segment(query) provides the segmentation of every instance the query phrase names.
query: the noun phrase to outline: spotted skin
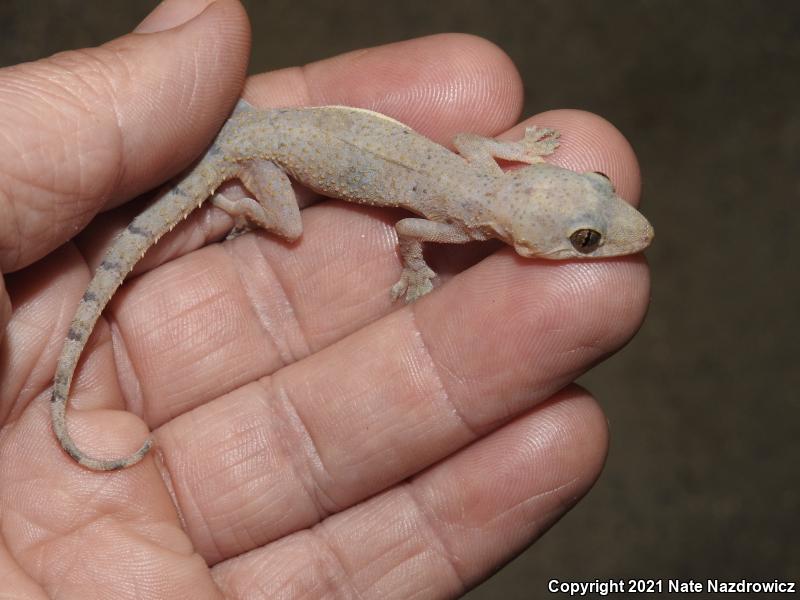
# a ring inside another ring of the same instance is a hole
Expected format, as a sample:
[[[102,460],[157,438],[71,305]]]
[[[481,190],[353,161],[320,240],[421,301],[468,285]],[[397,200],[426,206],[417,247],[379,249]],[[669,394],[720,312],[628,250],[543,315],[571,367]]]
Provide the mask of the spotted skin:
[[[68,332],[54,378],[51,407],[52,427],[64,451],[83,467],[99,471],[119,470],[137,464],[153,445],[150,437],[130,456],[108,460],[88,456],[76,447],[68,432],[65,415],[71,381],[81,353],[104,307],[145,252],[208,198],[235,217],[237,234],[245,225],[260,227],[293,242],[302,234],[300,211],[290,185],[289,177],[322,194],[360,204],[403,208],[418,216],[397,222],[398,246],[403,264],[401,278],[391,289],[391,298],[412,302],[431,291],[435,274],[423,259],[423,242],[454,243],[497,238],[512,246],[521,256],[558,259],[617,256],[638,252],[650,244],[654,231],[644,217],[616,195],[610,181],[596,173],[581,174],[544,163],[543,158],[558,146],[558,133],[548,129],[529,128],[520,142],[487,139],[473,134],[461,134],[453,140],[460,155],[432,142],[401,123],[378,113],[349,107],[329,107],[258,110],[241,100],[207,152],[189,173],[133,220],[112,243],[82,298]],[[233,201],[214,191],[227,180],[240,179],[255,197]],[[495,158],[524,162],[529,166],[503,173]]]

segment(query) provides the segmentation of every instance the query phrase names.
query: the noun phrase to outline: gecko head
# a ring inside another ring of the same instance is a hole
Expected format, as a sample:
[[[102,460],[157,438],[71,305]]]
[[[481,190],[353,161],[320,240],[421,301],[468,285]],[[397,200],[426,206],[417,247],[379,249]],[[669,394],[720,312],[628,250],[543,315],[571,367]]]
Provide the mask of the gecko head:
[[[653,228],[638,211],[616,195],[613,186],[607,177],[598,173],[578,173],[548,164],[537,164],[508,173],[500,195],[507,207],[502,238],[512,245],[520,256],[551,259],[594,258],[633,254],[649,246],[654,236]]]

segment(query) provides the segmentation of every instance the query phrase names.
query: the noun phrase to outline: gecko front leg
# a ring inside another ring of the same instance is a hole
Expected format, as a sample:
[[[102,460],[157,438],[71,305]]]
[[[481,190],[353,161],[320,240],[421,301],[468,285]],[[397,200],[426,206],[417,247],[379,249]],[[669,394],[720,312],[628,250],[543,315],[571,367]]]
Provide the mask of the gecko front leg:
[[[453,143],[460,155],[477,167],[498,175],[502,174],[502,170],[494,159],[501,159],[529,164],[543,163],[543,157],[553,153],[559,144],[559,133],[552,129],[533,126],[526,128],[523,139],[518,141],[499,140],[468,133],[459,134],[454,137]]]
[[[437,275],[427,264],[423,255],[423,242],[452,243],[465,243],[479,238],[475,232],[470,233],[461,225],[437,222],[419,218],[407,218],[399,221],[395,226],[398,236],[399,249],[403,263],[403,269],[400,280],[391,287],[391,297],[394,302],[404,295],[407,303],[413,302],[433,289],[432,279]]]

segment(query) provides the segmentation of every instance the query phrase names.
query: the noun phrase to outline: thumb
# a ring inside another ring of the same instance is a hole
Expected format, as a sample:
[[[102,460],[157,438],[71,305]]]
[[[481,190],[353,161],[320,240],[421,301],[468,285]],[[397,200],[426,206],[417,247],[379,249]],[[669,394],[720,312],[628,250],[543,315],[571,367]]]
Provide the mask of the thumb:
[[[245,12],[237,0],[166,0],[134,32],[96,48],[64,52],[42,60],[0,69],[0,182],[0,269],[4,272],[18,270],[45,255],[81,230],[100,209],[118,204],[155,186],[188,165],[212,139],[238,97],[244,80],[249,50],[249,26]]]

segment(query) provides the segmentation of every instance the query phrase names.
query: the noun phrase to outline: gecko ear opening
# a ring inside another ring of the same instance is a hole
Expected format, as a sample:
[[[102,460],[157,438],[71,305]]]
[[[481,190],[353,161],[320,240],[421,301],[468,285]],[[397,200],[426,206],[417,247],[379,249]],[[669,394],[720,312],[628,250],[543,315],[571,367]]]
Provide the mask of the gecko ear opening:
[[[589,254],[593,252],[599,247],[602,240],[602,235],[594,229],[583,228],[577,230],[570,235],[570,242],[577,251],[583,254]]]
[[[584,175],[605,187],[609,189],[613,192],[615,191],[615,187],[613,183],[609,177],[605,173],[598,171],[584,173],[586,174]]]

